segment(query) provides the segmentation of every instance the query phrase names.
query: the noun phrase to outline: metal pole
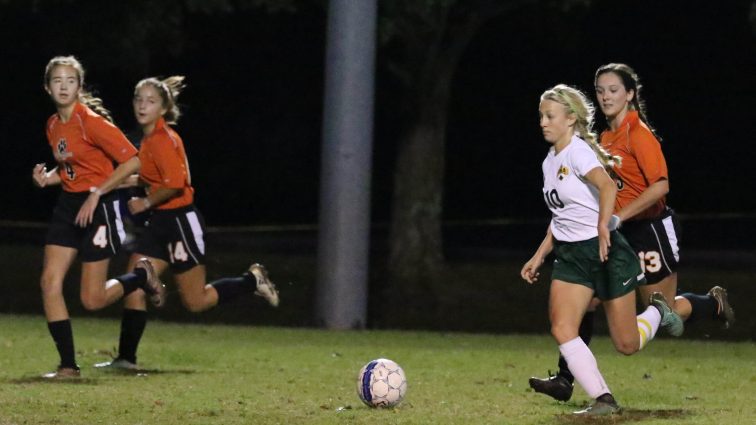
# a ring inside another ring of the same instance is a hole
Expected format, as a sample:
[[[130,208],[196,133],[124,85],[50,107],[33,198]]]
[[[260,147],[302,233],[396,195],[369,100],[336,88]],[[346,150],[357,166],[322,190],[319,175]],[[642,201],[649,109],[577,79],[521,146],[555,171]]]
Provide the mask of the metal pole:
[[[330,0],[329,4],[325,72],[325,84],[319,221],[316,323],[330,329],[345,329],[362,328],[366,325],[370,215],[370,183],[371,179],[375,49],[377,0]]]

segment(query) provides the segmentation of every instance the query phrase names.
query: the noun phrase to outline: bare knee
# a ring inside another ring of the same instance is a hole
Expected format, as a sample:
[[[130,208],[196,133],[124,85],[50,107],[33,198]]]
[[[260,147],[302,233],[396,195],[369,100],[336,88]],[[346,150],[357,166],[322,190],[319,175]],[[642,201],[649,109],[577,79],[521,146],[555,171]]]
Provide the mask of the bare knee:
[[[639,340],[632,340],[628,339],[626,340],[615,341],[615,346],[616,350],[620,353],[628,356],[633,354],[639,351],[640,345]]]
[[[91,311],[95,311],[101,309],[107,305],[103,298],[92,294],[81,294],[80,299],[83,306],[86,310]]]
[[[182,299],[182,303],[187,310],[192,313],[198,313],[202,312],[206,310],[210,307],[204,303],[197,300],[189,299]]]
[[[575,338],[578,336],[577,329],[571,326],[569,326],[563,323],[552,323],[551,330],[552,335],[558,343],[562,344]]]
[[[55,279],[52,275],[43,274],[40,280],[40,287],[42,294],[43,298],[48,298],[46,297],[53,296],[62,295],[62,283],[59,279]]]

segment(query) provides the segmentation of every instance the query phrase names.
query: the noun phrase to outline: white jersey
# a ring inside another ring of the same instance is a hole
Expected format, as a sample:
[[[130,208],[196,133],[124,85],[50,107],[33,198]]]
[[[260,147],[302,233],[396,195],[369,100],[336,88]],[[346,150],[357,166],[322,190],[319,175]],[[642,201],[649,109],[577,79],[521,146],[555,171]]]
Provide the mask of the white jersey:
[[[595,168],[602,166],[593,150],[586,142],[577,136],[573,136],[570,142],[559,154],[555,154],[555,149],[552,147],[542,165],[544,178],[543,193],[547,205],[552,212],[551,229],[553,235],[556,240],[566,242],[573,242],[587,240],[598,236],[597,228],[599,217],[599,190],[585,179],[585,175]]]

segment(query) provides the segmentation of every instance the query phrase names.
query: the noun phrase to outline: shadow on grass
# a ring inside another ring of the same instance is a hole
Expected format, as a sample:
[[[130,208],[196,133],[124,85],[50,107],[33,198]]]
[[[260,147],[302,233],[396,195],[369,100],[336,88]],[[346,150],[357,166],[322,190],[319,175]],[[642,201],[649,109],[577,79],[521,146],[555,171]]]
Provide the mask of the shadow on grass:
[[[5,382],[12,384],[46,384],[79,385],[94,385],[98,384],[98,380],[90,378],[80,378],[82,377],[74,378],[44,378],[40,376],[32,376],[30,377],[25,377],[14,379],[10,379]]]
[[[146,377],[152,375],[188,375],[198,373],[194,370],[188,369],[139,369],[133,370],[120,369],[116,370],[109,370],[95,373],[98,377],[115,376],[123,376]],[[39,376],[28,376],[19,378],[6,380],[7,383],[20,385],[23,384],[61,384],[84,385],[97,385],[101,379],[88,377],[66,378],[52,379]]]
[[[198,373],[194,370],[190,369],[140,369],[131,370],[127,369],[116,369],[104,370],[99,373],[103,376],[109,375],[120,376],[137,376],[142,377],[152,375],[188,375]]]
[[[558,424],[618,424],[636,422],[652,419],[664,419],[673,420],[683,418],[689,416],[691,412],[681,409],[623,409],[622,413],[618,415],[595,417],[585,417],[569,414],[557,415]]]

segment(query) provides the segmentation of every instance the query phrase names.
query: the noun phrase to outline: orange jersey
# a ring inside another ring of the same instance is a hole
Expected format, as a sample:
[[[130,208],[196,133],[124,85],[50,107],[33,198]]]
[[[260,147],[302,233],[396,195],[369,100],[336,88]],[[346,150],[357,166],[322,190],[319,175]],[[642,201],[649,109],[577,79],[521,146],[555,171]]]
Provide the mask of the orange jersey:
[[[183,142],[179,135],[165,123],[164,119],[160,118],[156,124],[155,129],[142,140],[139,152],[139,158],[141,162],[140,179],[149,185],[148,190],[151,193],[161,188],[180,189],[179,194],[158,205],[155,209],[171,209],[186,206],[193,203],[193,194],[194,190],[192,186],[189,167],[184,148]]]
[[[67,192],[86,192],[92,187],[97,187],[111,175],[114,169],[113,162],[122,163],[137,155],[137,150],[116,126],[81,103],[76,103],[72,114],[68,122],[63,123],[57,113],[49,118],[46,127],[46,134],[59,168],[59,173],[63,190]]]
[[[613,170],[618,188],[615,207],[615,211],[618,211],[638,197],[646,189],[652,184],[663,179],[668,179],[668,172],[666,162],[659,142],[651,131],[639,118],[637,111],[629,111],[620,126],[615,131],[607,130],[601,134],[601,146],[613,155],[619,155],[622,159],[621,166],[616,166]],[[631,220],[657,217],[665,210],[666,202],[664,197],[647,209],[629,219]]]

